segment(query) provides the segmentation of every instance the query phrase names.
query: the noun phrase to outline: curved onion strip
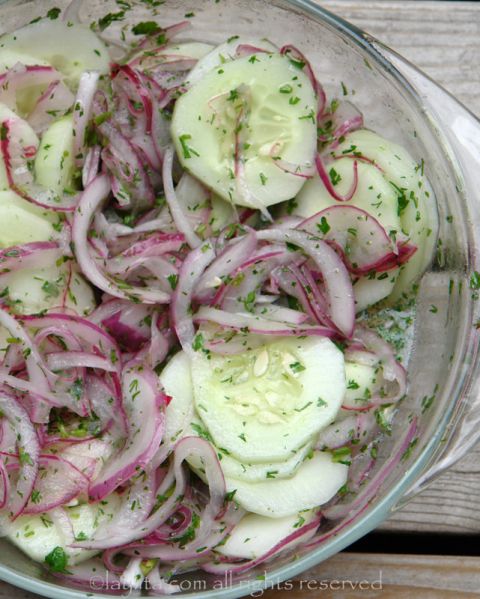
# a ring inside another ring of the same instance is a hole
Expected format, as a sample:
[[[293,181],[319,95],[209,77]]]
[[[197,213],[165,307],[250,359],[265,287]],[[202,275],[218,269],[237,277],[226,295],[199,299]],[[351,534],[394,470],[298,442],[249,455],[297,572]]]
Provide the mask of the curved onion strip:
[[[35,344],[32,339],[26,331],[14,317],[4,310],[0,308],[0,325],[6,328],[10,337],[16,340],[16,344],[21,350],[24,357],[30,381],[35,387],[37,393],[48,395],[51,389],[48,375],[48,371],[40,354]],[[0,373],[0,381],[1,383],[3,373]]]
[[[2,460],[0,460],[0,492],[1,490],[0,499],[0,510],[2,510],[6,507],[8,500],[10,496],[10,483],[7,471],[4,465]]]
[[[0,140],[0,150],[2,155],[8,184],[11,189],[26,200],[41,207],[60,212],[68,212],[73,210],[78,198],[64,193],[61,198],[52,190],[43,187],[36,184],[28,167],[29,156],[36,154],[37,146],[22,147],[21,141],[23,137],[21,120],[17,118],[4,120],[1,124],[2,134]]]
[[[393,385],[395,390],[390,393],[381,392],[375,395],[371,399],[370,404],[376,406],[388,403],[393,403],[399,400],[405,395],[407,388],[407,374],[405,369],[396,359],[393,351],[389,344],[374,332],[366,328],[360,326],[356,328],[354,335],[355,339],[361,342],[367,350],[372,352],[377,356],[379,365],[381,365],[384,379]]]
[[[14,492],[10,495],[8,507],[9,511],[14,519],[22,513],[32,493],[38,472],[40,450],[38,438],[35,430],[26,411],[15,399],[3,390],[0,390],[0,409],[2,413],[7,419],[16,432],[16,440],[19,458],[19,470],[16,485]]]
[[[336,200],[340,202],[347,202],[351,200],[357,191],[358,185],[358,167],[357,160],[353,160],[353,181],[350,189],[345,196],[340,195],[335,189],[328,173],[327,172],[321,156],[317,153],[315,158],[315,162],[318,174],[329,194]]]
[[[145,468],[157,450],[163,437],[164,427],[164,399],[157,386],[157,378],[155,374],[144,367],[130,368],[124,370],[122,378],[123,398],[123,403],[129,427],[128,436],[124,446],[116,456],[106,464],[99,476],[93,482],[89,489],[89,496],[94,500],[101,500],[132,477],[138,471]]]
[[[100,74],[95,71],[85,71],[80,78],[77,94],[74,105],[73,116],[74,143],[73,152],[74,160],[77,167],[83,166],[85,159],[85,134],[88,123],[91,117],[94,97],[97,87]]]
[[[257,315],[245,313],[232,313],[210,307],[202,306],[193,317],[194,322],[199,324],[206,323],[214,323],[224,327],[243,332],[247,329],[249,333],[261,335],[284,336],[298,336],[307,335],[333,337],[336,335],[336,331],[330,328],[312,325],[295,325],[285,322],[279,322],[271,319],[263,318]]]
[[[406,252],[401,256],[398,247],[392,240],[383,226],[373,216],[356,206],[344,205],[335,205],[321,211],[300,223],[297,228],[308,232],[331,242],[342,251],[344,260],[351,272],[362,275],[374,270],[380,272],[398,266],[411,256],[411,253]],[[329,227],[326,233],[321,232]]]
[[[286,56],[297,66],[306,72],[306,74],[310,81],[318,100],[317,119],[320,120],[325,110],[326,104],[326,94],[316,77],[313,69],[310,63],[303,53],[294,46],[292,45],[285,45],[280,49],[280,53]]]
[[[74,101],[74,96],[67,86],[61,81],[56,81],[52,82],[38,99],[34,108],[30,113],[27,120],[31,127],[38,133],[42,132],[48,127],[55,117],[53,115],[60,115],[67,112],[71,107]]]
[[[89,483],[89,477],[68,460],[56,455],[42,455],[39,459],[39,472],[34,487],[33,491],[39,492],[34,502],[32,496],[23,511],[23,514],[40,514],[66,504],[75,498],[81,493],[86,491]],[[93,473],[94,465],[91,461],[89,473]]]
[[[68,571],[64,572],[52,572],[56,579],[62,581],[70,586],[81,588],[90,592],[94,589],[100,591],[112,592],[118,594],[124,591],[128,591],[128,589],[123,587],[117,574],[106,569],[100,558],[96,557],[76,565],[68,565]]]
[[[82,172],[82,182],[84,189],[88,186],[98,174],[100,164],[101,150],[101,146],[95,145],[89,149],[85,157]]]
[[[350,338],[353,333],[355,322],[355,312],[354,295],[350,278],[343,262],[331,247],[327,243],[300,231],[289,231],[272,229],[257,232],[259,239],[293,244],[299,247],[311,257],[322,275],[329,307],[329,316],[332,321],[345,336]]]
[[[166,476],[158,490],[158,494],[163,494],[170,489],[173,481],[175,481],[173,492],[169,492],[168,498],[139,526],[131,527],[124,521],[122,527],[106,525],[99,528],[90,541],[78,542],[73,546],[91,549],[107,549],[127,544],[139,539],[144,538],[156,530],[171,516],[175,513],[178,504],[186,489],[187,479],[183,463],[189,456],[194,455],[201,458],[205,469],[205,477],[208,482],[210,494],[209,504],[205,509],[205,513],[218,517],[224,511],[225,485],[223,473],[212,445],[207,441],[198,437],[183,437],[177,444],[175,448],[171,474]]]
[[[74,352],[71,351],[67,352],[53,352],[46,355],[46,362],[49,368],[53,371],[57,371],[75,368],[93,368],[103,370],[109,372],[116,372],[117,370],[116,366],[109,360],[101,356],[82,351]]]
[[[183,262],[179,275],[176,288],[173,295],[170,308],[171,321],[181,345],[184,350],[188,353],[193,352],[192,343],[194,338],[195,332],[190,310],[195,286],[200,279],[207,266],[214,260],[215,254],[210,243],[207,242],[202,246],[192,251]]]
[[[25,88],[31,88],[48,87],[52,82],[62,80],[62,76],[57,70],[50,66],[34,65],[27,65],[17,62],[6,72],[0,75],[0,102],[6,105],[15,112],[17,112],[17,92]]]
[[[184,235],[187,242],[192,248],[198,248],[202,241],[193,230],[188,219],[176,197],[172,176],[174,153],[173,147],[169,146],[165,153],[163,164],[163,180],[165,196],[173,219],[178,230]]]
[[[146,303],[167,303],[170,299],[169,294],[157,289],[135,287],[112,280],[101,272],[97,262],[91,255],[88,243],[88,233],[91,221],[110,194],[111,186],[107,176],[103,174],[96,177],[88,186],[82,194],[74,216],[72,230],[72,238],[76,258],[81,269],[90,282],[111,295],[124,299],[138,298]],[[128,290],[120,289],[120,284]]]
[[[58,244],[55,242],[31,242],[17,246],[13,246],[5,249],[0,249],[0,275],[9,274],[13,271],[24,269],[36,268],[40,269],[50,266],[60,258],[62,254]]]
[[[72,0],[67,6],[64,11],[62,16],[62,20],[67,23],[81,23],[80,16],[80,11],[85,0]]]

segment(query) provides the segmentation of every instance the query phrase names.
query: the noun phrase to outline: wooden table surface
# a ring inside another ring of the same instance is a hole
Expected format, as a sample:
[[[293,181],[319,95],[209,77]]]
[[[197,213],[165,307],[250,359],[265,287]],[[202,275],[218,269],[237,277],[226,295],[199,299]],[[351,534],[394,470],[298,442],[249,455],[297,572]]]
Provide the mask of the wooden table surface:
[[[397,50],[449,90],[480,117],[480,2],[420,0],[317,0],[321,5],[367,31]],[[270,591],[264,595],[269,598],[272,593],[292,599],[306,595],[340,599],[355,597],[364,597],[442,599],[480,596],[480,557],[451,557],[415,555],[415,547],[411,547],[412,555],[357,553],[342,553],[303,575],[293,583],[292,589]],[[472,535],[471,541],[475,542],[480,529],[480,447],[443,475],[422,494],[383,524],[379,530],[387,532],[426,533],[461,535]],[[32,599],[37,596],[0,582],[0,598],[17,599]]]

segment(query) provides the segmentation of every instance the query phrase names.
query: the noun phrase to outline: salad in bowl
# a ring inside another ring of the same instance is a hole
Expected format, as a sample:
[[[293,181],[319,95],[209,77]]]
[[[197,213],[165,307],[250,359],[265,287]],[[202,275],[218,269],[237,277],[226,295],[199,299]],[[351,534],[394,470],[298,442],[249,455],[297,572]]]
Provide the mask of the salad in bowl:
[[[406,367],[417,283],[431,260],[437,237],[436,201],[421,162],[416,162],[404,147],[367,127],[354,102],[355,91],[342,82],[340,96],[328,98],[304,48],[234,34],[216,46],[203,41],[192,18],[166,27],[159,15],[121,27],[129,4],[85,26],[78,19],[76,1],[63,13],[57,9],[0,38],[0,527],[2,534],[56,577],[81,588],[90,588],[93,576],[103,590],[154,588],[165,594],[180,590],[173,578],[192,571],[238,576],[278,556],[323,543],[333,523],[376,492],[370,472],[408,384]],[[416,441],[416,419],[411,419],[400,451],[391,458],[391,467],[409,453]],[[120,23],[120,36],[104,38],[110,27]]]

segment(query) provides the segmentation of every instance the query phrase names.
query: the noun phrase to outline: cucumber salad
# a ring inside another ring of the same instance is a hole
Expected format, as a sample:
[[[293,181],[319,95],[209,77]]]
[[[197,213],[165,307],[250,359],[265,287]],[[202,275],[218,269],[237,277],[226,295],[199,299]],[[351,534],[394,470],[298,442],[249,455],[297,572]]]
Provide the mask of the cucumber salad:
[[[197,39],[193,12],[185,22],[164,26],[160,7],[150,20],[125,24],[129,3],[89,25],[80,24],[76,1],[63,13],[57,9],[0,39],[0,532],[56,577],[87,589],[93,575],[98,588],[144,588],[147,583],[162,593],[175,593],[174,576],[200,569],[214,575],[241,574],[271,558],[320,543],[331,524],[368,499],[377,449],[408,386],[396,346],[371,323],[387,315],[411,308],[416,284],[430,262],[436,239],[436,204],[423,168],[404,148],[368,129],[344,82],[338,98],[327,97],[306,55],[293,45],[278,46],[265,39],[232,37],[216,47]],[[413,424],[405,442],[411,445],[415,432]]]

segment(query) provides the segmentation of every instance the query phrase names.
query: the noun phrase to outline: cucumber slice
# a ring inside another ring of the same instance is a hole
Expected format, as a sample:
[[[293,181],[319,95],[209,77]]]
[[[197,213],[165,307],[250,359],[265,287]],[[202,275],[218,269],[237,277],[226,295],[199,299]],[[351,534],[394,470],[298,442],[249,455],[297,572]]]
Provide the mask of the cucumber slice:
[[[261,463],[243,463],[231,456],[225,448],[215,448],[225,477],[232,478],[249,482],[261,482],[274,477],[278,479],[291,477],[306,459],[308,455],[312,453],[314,442],[309,442],[294,452],[283,461],[279,462]],[[210,440],[209,433],[205,430],[202,422],[198,417],[194,417],[188,428],[185,431],[184,436],[201,436]],[[190,456],[187,460],[192,469],[203,479],[204,471],[201,459],[195,456]]]
[[[52,222],[56,222],[56,217],[49,212],[25,200],[11,191],[0,191],[0,247],[4,248],[25,243],[36,241],[47,241],[53,237],[54,233]]]
[[[237,59],[237,48],[241,45],[251,46],[273,52],[279,51],[277,47],[266,39],[261,40],[257,38],[241,38],[238,36],[234,36],[226,42],[214,48],[200,60],[190,72],[188,79],[188,84],[193,85],[202,79],[208,73],[217,67],[219,67],[227,62]]]
[[[367,130],[359,130],[346,136],[345,141],[334,151],[338,156],[354,146],[356,151],[374,161],[383,171],[385,180],[390,184],[397,198],[397,208],[400,213],[400,218],[403,232],[408,235],[411,242],[417,246],[417,251],[402,268],[390,299],[398,299],[424,271],[430,262],[433,255],[438,229],[438,216],[434,194],[423,172],[423,167],[415,162],[405,148],[383,138],[377,134]]]
[[[371,395],[371,391],[375,386],[377,375],[376,369],[374,367],[351,362],[345,362],[345,370],[347,385],[346,391],[342,406],[348,408],[357,408],[366,402]]]
[[[254,483],[226,478],[227,492],[235,491],[234,500],[243,508],[253,513],[272,518],[281,518],[298,514],[298,512],[323,505],[331,499],[346,482],[348,471],[348,466],[337,462],[333,462],[331,454],[324,452],[316,452],[311,459],[305,461],[291,479],[269,479],[259,483]]]
[[[358,184],[354,197],[347,203],[366,211],[377,219],[387,232],[400,232],[402,227],[398,213],[398,203],[395,191],[382,174],[374,165],[358,162]],[[394,287],[399,274],[399,268],[389,270],[387,276],[383,273],[378,273],[372,279],[370,276],[360,277],[354,283],[356,310],[358,312],[390,295]],[[307,218],[328,207],[338,205],[337,201],[331,197],[318,175],[307,182],[295,200],[290,206],[294,214]],[[349,158],[341,158],[333,164],[337,176],[340,180],[336,187],[340,194],[347,194],[354,180],[353,160]]]
[[[303,525],[308,524],[315,519],[315,511],[310,510],[281,518],[269,518],[255,514],[247,514],[234,528],[230,533],[225,543],[215,548],[216,552],[229,557],[234,558],[253,560],[264,555]],[[297,542],[289,544],[289,549],[306,540],[302,536]]]
[[[11,525],[7,535],[10,540],[29,557],[37,562],[44,563],[45,557],[56,547],[62,547],[67,555],[69,564],[74,565],[82,562],[98,553],[97,551],[73,548],[69,547],[70,540],[66,536],[60,524],[47,513],[36,516],[22,516],[16,519]],[[82,538],[91,536],[98,526],[103,522],[111,519],[120,505],[120,499],[115,493],[103,500],[101,506],[97,504],[86,504],[64,508],[70,519],[75,537]]]
[[[2,48],[0,51],[0,73],[4,73],[10,69],[18,63],[25,65],[32,65],[49,66],[47,62],[30,55],[18,52],[12,49]]]
[[[211,215],[210,224],[214,235],[218,233],[228,225],[235,221],[235,213],[231,204],[214,194],[212,194],[211,205]]]
[[[282,170],[276,165],[275,156],[296,164],[312,163],[316,145],[315,93],[306,75],[285,57],[278,54],[258,54],[253,62],[251,58],[242,58],[223,64],[220,68],[208,73],[179,98],[175,106],[172,122],[172,135],[178,155],[183,167],[224,199],[239,205],[256,208],[269,206],[289,199],[298,194],[305,180]],[[241,134],[240,157],[235,158],[236,137]],[[241,164],[244,175],[236,173],[235,163]],[[240,119],[242,123],[240,134],[238,130]]]
[[[33,314],[41,312],[42,310],[59,306],[66,292],[65,306],[72,309],[80,315],[89,314],[95,307],[95,301],[92,289],[82,276],[77,271],[73,271],[68,293],[66,290],[68,282],[69,271],[65,265],[58,267],[53,264],[50,268],[37,269],[26,269],[2,276],[0,280],[0,293],[7,294],[14,311],[19,314]]]
[[[292,338],[274,342],[233,356],[207,355],[203,352],[197,352],[192,359],[192,378],[196,409],[217,447],[224,448],[235,458],[243,463],[262,463],[283,461],[291,456],[298,449],[311,441],[318,432],[333,421],[340,407],[345,391],[345,378],[343,353],[327,338]]]
[[[43,19],[35,23],[31,23],[17,30],[13,33],[7,33],[0,37],[0,48],[5,51],[27,55],[39,61],[48,63],[64,74],[71,85],[76,87],[83,72],[89,70],[95,70],[105,75],[109,70],[109,57],[107,49],[103,43],[87,26],[76,23],[67,23],[62,20]]]
[[[34,170],[36,182],[45,187],[54,191],[58,194],[62,194],[64,190],[72,191],[72,177],[74,168],[73,145],[74,140],[73,115],[67,115],[56,121],[46,130],[42,137],[41,143],[36,156],[34,166]]]
[[[210,438],[199,417],[194,415],[193,390],[190,359],[186,353],[182,351],[176,354],[162,371],[159,378],[166,394],[172,398],[166,409],[166,424],[165,439],[169,442],[175,442],[180,436],[200,436]],[[216,448],[220,460],[220,464],[225,476],[253,482],[259,482],[265,480],[274,471],[277,478],[291,477],[312,449],[313,443],[307,443],[305,446],[296,451],[283,462],[254,464],[242,463],[227,453],[225,449]],[[201,461],[193,455],[188,461],[191,467],[201,476],[203,467]]]
[[[188,426],[192,419],[194,409],[193,398],[193,388],[190,369],[190,360],[188,356],[185,352],[181,351],[174,355],[162,371],[159,377],[165,393],[172,398],[165,411],[165,431],[164,438],[170,443],[178,439],[179,437]]]

